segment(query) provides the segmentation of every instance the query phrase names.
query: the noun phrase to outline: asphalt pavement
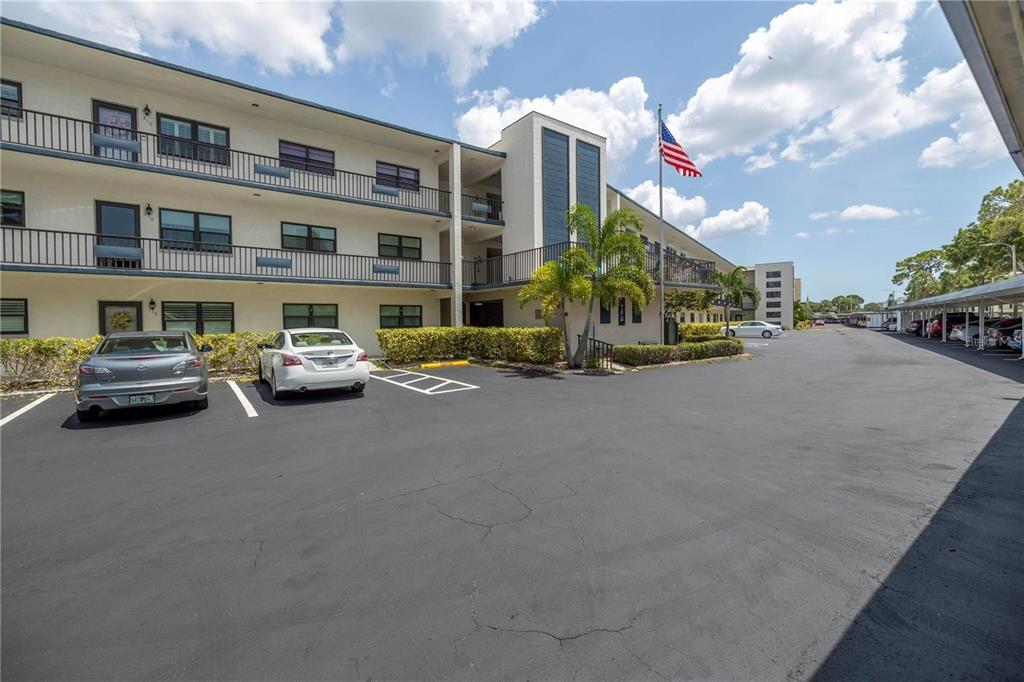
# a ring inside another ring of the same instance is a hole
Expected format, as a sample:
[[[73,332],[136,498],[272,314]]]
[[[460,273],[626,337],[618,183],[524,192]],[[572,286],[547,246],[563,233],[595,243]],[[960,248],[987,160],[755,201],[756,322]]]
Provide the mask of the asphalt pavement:
[[[2,430],[2,668],[6,679],[495,679],[743,679],[1020,678],[1024,663],[1024,363],[865,330],[831,328],[794,334],[749,348],[753,359],[605,376],[537,375],[472,366],[423,371],[470,388],[433,395],[377,379],[359,397],[343,392],[273,400],[262,386],[238,384],[250,411],[226,383],[213,386],[209,410],[156,409],[79,424],[69,394],[57,394],[11,420]],[[0,399],[5,416],[36,398]]]

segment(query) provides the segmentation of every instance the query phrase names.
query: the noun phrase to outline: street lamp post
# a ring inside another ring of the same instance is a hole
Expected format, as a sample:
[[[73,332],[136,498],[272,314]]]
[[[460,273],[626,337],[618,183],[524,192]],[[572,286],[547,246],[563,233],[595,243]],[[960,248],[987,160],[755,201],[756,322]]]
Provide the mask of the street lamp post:
[[[1010,243],[1000,242],[990,242],[986,243],[982,243],[980,246],[984,247],[1001,246],[1009,248],[1011,255],[1011,265],[1012,269],[1011,276],[1016,276],[1018,271],[1017,264],[1016,245]]]

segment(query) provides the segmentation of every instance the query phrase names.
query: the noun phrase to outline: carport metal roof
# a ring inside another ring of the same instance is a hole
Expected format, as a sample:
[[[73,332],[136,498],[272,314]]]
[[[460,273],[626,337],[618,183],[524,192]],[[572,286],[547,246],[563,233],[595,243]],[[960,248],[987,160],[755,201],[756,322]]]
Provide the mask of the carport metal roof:
[[[1007,279],[958,291],[911,301],[892,306],[888,310],[906,310],[954,305],[962,305],[975,304],[984,301],[991,303],[1019,303],[1024,302],[1024,274]]]

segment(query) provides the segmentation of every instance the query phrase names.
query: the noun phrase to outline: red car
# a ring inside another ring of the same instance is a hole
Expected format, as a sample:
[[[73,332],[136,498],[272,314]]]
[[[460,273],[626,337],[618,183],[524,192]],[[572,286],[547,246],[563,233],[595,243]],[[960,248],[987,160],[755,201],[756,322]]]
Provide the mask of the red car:
[[[964,313],[960,312],[946,313],[946,332],[947,336],[955,326],[964,324]],[[942,315],[930,320],[928,328],[928,337],[942,338]],[[978,319],[976,314],[970,313],[970,322],[973,323]]]

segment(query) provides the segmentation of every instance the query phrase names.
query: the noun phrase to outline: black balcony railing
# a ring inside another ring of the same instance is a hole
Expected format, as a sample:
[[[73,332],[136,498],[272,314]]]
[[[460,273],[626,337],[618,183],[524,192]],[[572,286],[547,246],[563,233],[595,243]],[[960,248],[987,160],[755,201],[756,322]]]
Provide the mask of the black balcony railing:
[[[569,247],[581,245],[573,242],[563,242],[491,258],[472,261],[466,260],[463,264],[463,285],[471,287],[490,287],[514,285],[528,281],[533,272],[545,262],[558,259]],[[713,261],[697,260],[666,252],[665,267],[665,284],[709,286],[713,284],[715,265]],[[660,272],[657,251],[649,247],[646,259],[646,269],[657,280]]]
[[[502,208],[502,201],[497,199],[489,198],[484,198],[467,195],[462,195],[462,213],[463,219],[470,219],[497,222],[503,221]]]
[[[168,170],[191,175],[244,183],[280,190],[314,194],[445,214],[450,213],[450,192],[424,186],[413,189],[392,187],[377,181],[377,177],[309,164],[297,164],[291,160],[212,145],[46,113],[23,109],[21,117],[3,116],[0,120],[0,142]]]
[[[54,231],[3,226],[0,230],[0,263],[22,266],[35,266],[41,270],[101,271],[122,274],[161,272],[244,279],[298,281],[309,280],[364,284],[405,285],[444,288],[451,285],[451,267],[449,263],[261,247],[203,243],[161,239]]]

